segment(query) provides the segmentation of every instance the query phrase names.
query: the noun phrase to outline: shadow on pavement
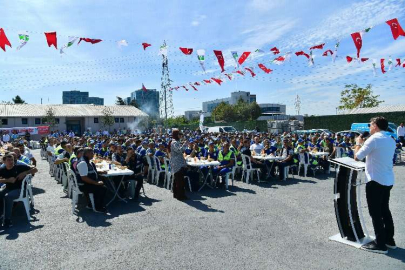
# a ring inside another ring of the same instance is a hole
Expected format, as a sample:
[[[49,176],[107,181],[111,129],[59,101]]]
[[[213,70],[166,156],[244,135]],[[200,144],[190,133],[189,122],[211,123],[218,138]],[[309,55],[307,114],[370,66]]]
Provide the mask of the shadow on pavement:
[[[186,204],[197,209],[198,210],[205,212],[213,212],[224,213],[224,211],[211,208],[211,206],[206,204],[202,203],[202,201],[207,200],[198,194],[193,193],[189,198],[189,200],[183,201]]]
[[[403,262],[405,262],[405,249],[398,247],[397,248],[393,250],[391,249],[389,249],[387,256],[395,259],[400,260]]]
[[[26,233],[39,229],[40,229],[45,226],[44,225],[40,225],[36,226],[27,222],[27,221],[24,222],[19,220],[18,222],[14,223],[13,222],[14,226],[6,230],[0,231],[0,236],[3,235],[7,235],[6,238],[8,240],[14,240],[18,238],[21,233]]]

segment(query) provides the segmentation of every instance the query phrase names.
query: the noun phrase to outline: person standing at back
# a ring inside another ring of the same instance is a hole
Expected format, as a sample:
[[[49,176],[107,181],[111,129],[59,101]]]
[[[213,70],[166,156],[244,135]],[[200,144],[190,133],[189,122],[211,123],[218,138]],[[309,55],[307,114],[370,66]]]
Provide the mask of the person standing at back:
[[[405,143],[405,127],[403,122],[401,122],[397,129],[397,135],[400,142],[403,147]]]
[[[366,157],[366,165],[365,172],[367,180],[366,189],[366,195],[369,211],[375,231],[376,240],[362,246],[362,249],[372,252],[386,254],[388,251],[387,247],[392,249],[396,248],[394,237],[394,226],[392,216],[389,207],[390,192],[394,183],[394,176],[392,160],[395,150],[395,141],[388,135],[384,131],[388,130],[388,121],[383,117],[375,117],[370,120],[369,128],[371,136],[365,142],[362,136],[356,137],[355,156],[355,160],[362,160]]]

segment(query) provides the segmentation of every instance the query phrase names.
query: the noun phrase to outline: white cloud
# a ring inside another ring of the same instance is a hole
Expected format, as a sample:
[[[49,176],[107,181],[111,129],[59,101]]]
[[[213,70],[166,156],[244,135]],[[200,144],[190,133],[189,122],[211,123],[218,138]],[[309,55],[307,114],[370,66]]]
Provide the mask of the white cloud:
[[[269,10],[277,7],[284,4],[286,2],[284,1],[279,1],[281,0],[276,1],[272,0],[252,0],[249,5],[250,8],[258,12],[268,12]]]
[[[193,26],[197,26],[200,25],[200,22],[195,20],[191,22],[192,27]]]
[[[208,17],[205,15],[199,15],[191,22],[191,26],[194,26],[195,27],[200,25],[202,21],[206,19]]]

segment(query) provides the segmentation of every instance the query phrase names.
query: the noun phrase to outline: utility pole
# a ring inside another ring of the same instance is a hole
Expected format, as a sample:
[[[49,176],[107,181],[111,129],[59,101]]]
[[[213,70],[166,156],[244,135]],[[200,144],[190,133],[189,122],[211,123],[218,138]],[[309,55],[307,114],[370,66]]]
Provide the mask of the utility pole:
[[[168,118],[173,117],[174,113],[173,98],[172,90],[170,88],[171,81],[169,75],[168,62],[168,58],[167,53],[162,53],[162,70],[161,85],[161,89],[159,97],[159,103],[160,117],[164,119],[166,124]],[[163,46],[162,44],[161,48],[166,48],[166,42],[164,41]]]

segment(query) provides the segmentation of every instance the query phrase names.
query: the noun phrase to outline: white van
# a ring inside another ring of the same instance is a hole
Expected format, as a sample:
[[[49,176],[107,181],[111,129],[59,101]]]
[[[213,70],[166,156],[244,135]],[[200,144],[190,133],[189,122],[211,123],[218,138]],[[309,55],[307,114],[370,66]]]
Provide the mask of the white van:
[[[216,126],[214,127],[206,127],[204,130],[205,133],[222,133],[220,132],[233,133],[238,131],[233,127],[231,126]]]

